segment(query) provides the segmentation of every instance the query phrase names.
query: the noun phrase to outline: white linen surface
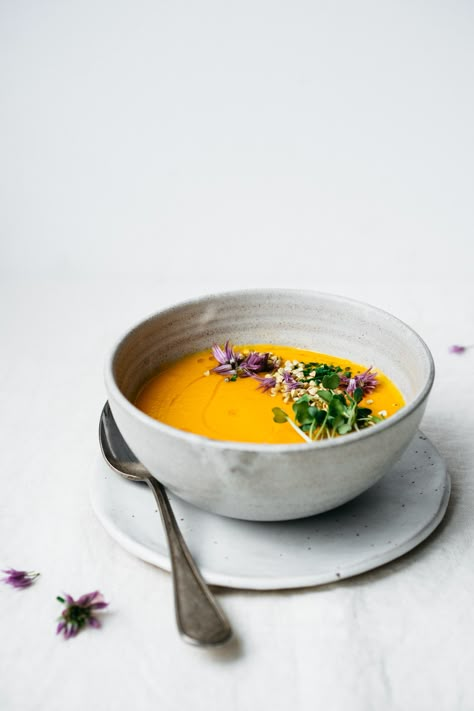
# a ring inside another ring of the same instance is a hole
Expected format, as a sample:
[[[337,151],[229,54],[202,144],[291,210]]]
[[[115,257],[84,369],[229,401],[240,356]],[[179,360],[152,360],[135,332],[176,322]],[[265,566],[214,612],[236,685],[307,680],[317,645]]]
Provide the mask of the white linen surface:
[[[1,288],[2,320],[2,515],[0,521],[0,559],[3,565],[42,571],[36,586],[23,591],[0,588],[2,633],[0,707],[6,709],[153,708],[261,708],[394,709],[468,709],[472,700],[472,597],[474,586],[472,509],[474,504],[471,468],[474,454],[471,374],[474,351],[459,356],[447,354],[448,344],[469,339],[473,318],[471,285],[453,285],[447,296],[436,284],[407,284],[391,292],[356,283],[336,288],[391,310],[416,328],[432,348],[438,372],[422,427],[446,460],[453,482],[452,499],[444,522],[428,541],[400,559],[377,570],[341,583],[293,592],[253,593],[226,590],[218,594],[236,632],[236,642],[214,652],[188,647],[178,638],[174,621],[170,575],[133,558],[110,539],[92,513],[87,494],[93,459],[98,456],[97,423],[105,397],[101,366],[109,346],[123,328],[150,309],[193,292],[181,285],[168,291],[149,283],[100,283],[85,281],[10,284]],[[67,642],[54,636],[55,620],[61,609],[54,596],[66,591],[76,596],[98,587],[111,603],[101,631],[90,630]]]
[[[17,591],[0,585],[0,710],[5,711],[71,711],[143,709],[247,710],[468,711],[473,708],[474,490],[473,349],[461,355],[448,354],[448,345],[474,343],[473,237],[473,11],[470,4],[307,2],[184,3],[33,0],[2,5],[0,27],[3,105],[0,120],[2,206],[0,216],[0,431],[1,435],[0,566],[40,570],[42,576],[31,589]],[[445,521],[425,543],[391,564],[341,583],[291,592],[254,593],[224,590],[217,592],[236,632],[235,641],[219,650],[196,649],[181,642],[175,627],[170,575],[128,555],[104,531],[90,508],[87,483],[98,451],[97,426],[105,395],[102,377],[104,359],[116,338],[133,322],[169,303],[213,290],[269,285],[310,288],[347,295],[386,309],[416,328],[433,352],[438,372],[422,427],[446,460],[454,488]],[[54,634],[61,607],[55,596],[67,591],[75,596],[99,588],[110,602],[101,631],[90,630],[67,642]]]

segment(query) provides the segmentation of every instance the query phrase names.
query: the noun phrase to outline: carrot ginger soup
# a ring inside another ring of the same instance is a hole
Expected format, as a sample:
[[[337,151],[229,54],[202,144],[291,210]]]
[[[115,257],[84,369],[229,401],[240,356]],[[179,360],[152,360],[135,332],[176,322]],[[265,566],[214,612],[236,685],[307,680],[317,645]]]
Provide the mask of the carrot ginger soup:
[[[381,372],[343,358],[282,345],[257,344],[234,347],[228,342],[222,346],[215,344],[211,349],[188,355],[161,368],[158,373],[144,384],[135,401],[138,408],[155,419],[179,429],[219,440],[261,443],[299,443],[341,436],[372,426],[390,416],[404,405],[403,397],[395,385]]]

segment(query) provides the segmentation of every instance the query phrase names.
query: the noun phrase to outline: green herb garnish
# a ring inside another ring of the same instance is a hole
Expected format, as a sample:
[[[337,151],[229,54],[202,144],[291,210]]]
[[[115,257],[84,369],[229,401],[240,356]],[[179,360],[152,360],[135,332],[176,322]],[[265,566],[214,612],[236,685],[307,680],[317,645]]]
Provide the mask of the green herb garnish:
[[[277,355],[270,353],[247,352],[247,356],[237,352],[228,339],[223,347],[213,344],[212,352],[219,365],[212,369],[215,374],[223,375],[228,382],[234,382],[239,378],[253,378],[259,382],[259,388],[264,392],[270,391],[271,395],[281,394],[285,403],[291,402],[294,415],[294,419],[280,407],[273,408],[273,419],[277,424],[289,423],[303,439],[309,442],[324,438],[330,438],[356,431],[382,421],[382,417],[373,415],[370,408],[359,406],[364,397],[375,389],[378,383],[377,374],[370,366],[364,373],[352,374],[350,366],[342,367],[330,364],[315,362],[282,361]]]
[[[323,379],[326,386],[332,386],[317,391],[317,397],[321,403],[320,407],[307,393],[294,402],[292,407],[295,417],[294,422],[287,413],[280,408],[273,408],[274,421],[278,423],[288,422],[305,441],[314,441],[324,438],[329,438],[358,430],[381,421],[381,418],[373,416],[371,408],[359,407],[364,394],[362,388],[356,388],[352,395],[340,392],[333,392],[339,384],[339,377],[335,374],[326,374]]]

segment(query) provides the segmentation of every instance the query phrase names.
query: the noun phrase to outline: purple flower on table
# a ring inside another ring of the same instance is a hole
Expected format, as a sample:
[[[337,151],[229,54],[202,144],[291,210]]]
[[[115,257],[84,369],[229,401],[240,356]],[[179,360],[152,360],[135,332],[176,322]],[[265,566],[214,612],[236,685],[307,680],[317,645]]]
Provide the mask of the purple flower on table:
[[[449,352],[457,354],[464,353],[471,346],[453,345],[449,347]]]
[[[95,591],[81,596],[78,600],[74,600],[70,595],[66,594],[64,598],[58,596],[56,599],[66,605],[58,622],[56,633],[63,634],[66,639],[76,636],[80,630],[88,626],[98,628],[102,625],[94,613],[99,610],[104,609],[109,603],[105,602],[103,595],[99,591]]]
[[[15,588],[20,589],[28,587],[33,583],[40,574],[41,573],[30,571],[19,571],[15,569],[11,568],[7,569],[1,571],[6,574],[6,577],[2,578],[2,582],[10,585]]]
[[[377,372],[372,371],[372,365],[367,370],[360,374],[354,376],[348,377],[344,375],[340,375],[340,380],[339,387],[346,390],[348,395],[352,396],[358,387],[362,390],[364,395],[366,395],[374,390],[378,386]]]
[[[220,364],[211,370],[219,374],[232,375],[237,375],[237,369],[242,360],[242,356],[236,353],[231,345],[229,340],[227,340],[223,349],[217,344],[212,345],[212,352],[214,357],[218,362]]]

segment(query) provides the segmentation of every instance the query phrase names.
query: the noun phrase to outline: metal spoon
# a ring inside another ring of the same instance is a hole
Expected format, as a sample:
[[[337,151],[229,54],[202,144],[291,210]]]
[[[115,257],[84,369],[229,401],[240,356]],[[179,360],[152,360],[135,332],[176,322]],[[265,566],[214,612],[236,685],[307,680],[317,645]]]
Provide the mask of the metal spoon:
[[[124,440],[115,422],[108,401],[102,411],[99,428],[99,440],[104,459],[113,470],[130,480],[146,482],[153,492],[159,509],[168,540],[173,578],[176,619],[179,632],[187,642],[198,645],[217,645],[226,642],[232,635],[230,624],[198,570],[180,532],[165,490],[162,484],[152,476],[136,458]]]

